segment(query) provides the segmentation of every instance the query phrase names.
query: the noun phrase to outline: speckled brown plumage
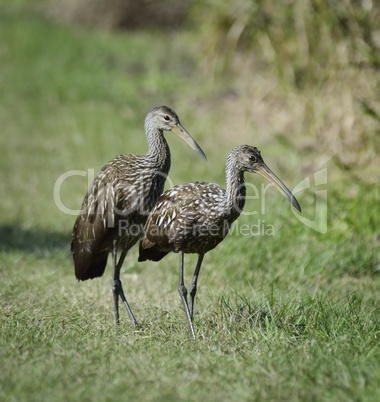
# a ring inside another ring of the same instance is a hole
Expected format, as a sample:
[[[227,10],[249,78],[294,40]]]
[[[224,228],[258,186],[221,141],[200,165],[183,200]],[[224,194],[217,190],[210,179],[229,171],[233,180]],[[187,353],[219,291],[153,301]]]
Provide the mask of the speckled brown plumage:
[[[232,224],[239,216],[244,208],[246,192],[244,181],[244,172],[259,173],[274,183],[277,187],[296,209],[302,211],[297,201],[286,187],[265,164],[258,149],[244,144],[233,149],[227,158],[226,169],[226,178],[227,186],[226,190],[215,184],[200,182],[189,183],[176,186],[167,191],[159,197],[149,216],[144,229],[144,237],[140,242],[139,261],[151,260],[158,261],[170,252],[180,253],[180,284],[179,289],[193,336],[196,337],[192,325],[193,305],[198,275],[204,254],[216,247],[226,236]],[[183,253],[196,253],[200,255],[190,291],[191,299],[190,309],[187,304],[187,291],[183,283]]]
[[[73,227],[71,249],[73,256],[75,268],[75,274],[78,280],[86,280],[102,276],[105,270],[109,253],[113,252],[113,279],[112,284],[114,295],[116,320],[118,323],[118,297],[120,296],[127,308],[133,324],[135,320],[124,296],[119,275],[122,263],[128,250],[140,239],[146,219],[152,207],[164,188],[164,184],[170,168],[170,150],[163,134],[163,130],[171,131],[187,142],[195,151],[205,158],[204,153],[182,126],[176,113],[165,105],[153,109],[147,116],[145,122],[146,133],[150,149],[146,155],[123,154],[114,158],[103,167],[89,188],[82,205],[81,211]],[[116,263],[117,251],[122,251],[120,259]]]

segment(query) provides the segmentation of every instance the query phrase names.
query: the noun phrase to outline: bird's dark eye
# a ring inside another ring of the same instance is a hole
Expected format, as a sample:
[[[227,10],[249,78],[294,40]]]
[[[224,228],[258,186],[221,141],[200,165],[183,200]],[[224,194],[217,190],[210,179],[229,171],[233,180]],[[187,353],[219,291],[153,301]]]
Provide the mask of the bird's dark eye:
[[[250,162],[254,163],[255,161],[256,163],[256,159],[257,160],[255,155],[250,155],[249,158]]]
[[[165,121],[170,121],[170,117],[167,115],[164,116]]]

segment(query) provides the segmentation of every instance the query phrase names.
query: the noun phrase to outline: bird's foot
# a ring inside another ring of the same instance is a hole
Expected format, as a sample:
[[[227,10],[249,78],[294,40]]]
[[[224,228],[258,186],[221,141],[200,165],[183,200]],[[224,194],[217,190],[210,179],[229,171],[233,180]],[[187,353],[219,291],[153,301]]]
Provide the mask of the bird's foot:
[[[119,298],[120,297],[124,305],[125,306],[130,317],[131,322],[133,326],[137,326],[137,322],[128,303],[124,294],[122,284],[120,280],[121,279],[113,279],[111,284],[114,298],[115,314],[116,325],[117,324],[119,324],[119,308],[118,304]]]

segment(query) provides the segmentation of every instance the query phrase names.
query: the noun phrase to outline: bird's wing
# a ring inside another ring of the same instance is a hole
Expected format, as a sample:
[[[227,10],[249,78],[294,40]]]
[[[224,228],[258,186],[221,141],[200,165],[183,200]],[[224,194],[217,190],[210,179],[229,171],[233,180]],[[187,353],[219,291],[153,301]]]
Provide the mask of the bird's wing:
[[[158,246],[163,250],[171,251],[175,242],[181,241],[180,237],[188,237],[196,224],[200,223],[204,217],[203,204],[209,204],[210,200],[215,202],[215,196],[219,201],[224,194],[224,190],[216,185],[208,183],[196,183],[188,183],[176,186],[170,189],[160,196],[152,210],[149,216],[144,229],[144,237],[141,243],[142,248],[146,249]]]
[[[147,249],[152,248],[155,244],[159,244],[160,246],[165,247],[169,245],[169,238],[167,229],[170,224],[173,214],[175,215],[176,208],[176,204],[169,190],[159,197],[150,214],[144,228],[144,237],[141,243],[142,249]]]
[[[77,278],[82,280],[103,275],[107,259],[108,252],[104,253],[100,253],[100,248],[108,229],[115,225],[114,206],[115,195],[112,183],[107,182],[107,178],[104,172],[100,172],[91,185],[83,201],[81,210],[77,218],[73,228],[71,250],[74,258],[75,272]],[[92,265],[94,258],[99,254],[103,254],[99,265]]]
[[[125,173],[122,180],[118,171],[115,167],[110,168],[111,163],[115,165],[114,159],[102,169],[90,186],[88,191],[84,199],[81,210],[73,228],[71,250],[74,258],[75,272],[77,278],[83,280],[103,275],[107,260],[107,256],[111,246],[113,238],[117,236],[118,230],[118,216],[131,214],[138,209],[138,199],[136,195],[136,187]],[[127,167],[123,166],[124,173]]]

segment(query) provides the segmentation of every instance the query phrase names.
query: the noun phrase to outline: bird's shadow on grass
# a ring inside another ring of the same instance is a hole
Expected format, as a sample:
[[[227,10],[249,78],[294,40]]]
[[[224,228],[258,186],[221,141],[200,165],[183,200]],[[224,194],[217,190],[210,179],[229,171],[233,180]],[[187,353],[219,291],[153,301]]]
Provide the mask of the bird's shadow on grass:
[[[70,233],[63,233],[41,228],[31,229],[26,229],[16,224],[15,225],[8,224],[0,226],[0,251],[23,251],[29,253],[34,253],[41,256],[51,252],[64,251],[68,253],[70,249],[71,235]]]

